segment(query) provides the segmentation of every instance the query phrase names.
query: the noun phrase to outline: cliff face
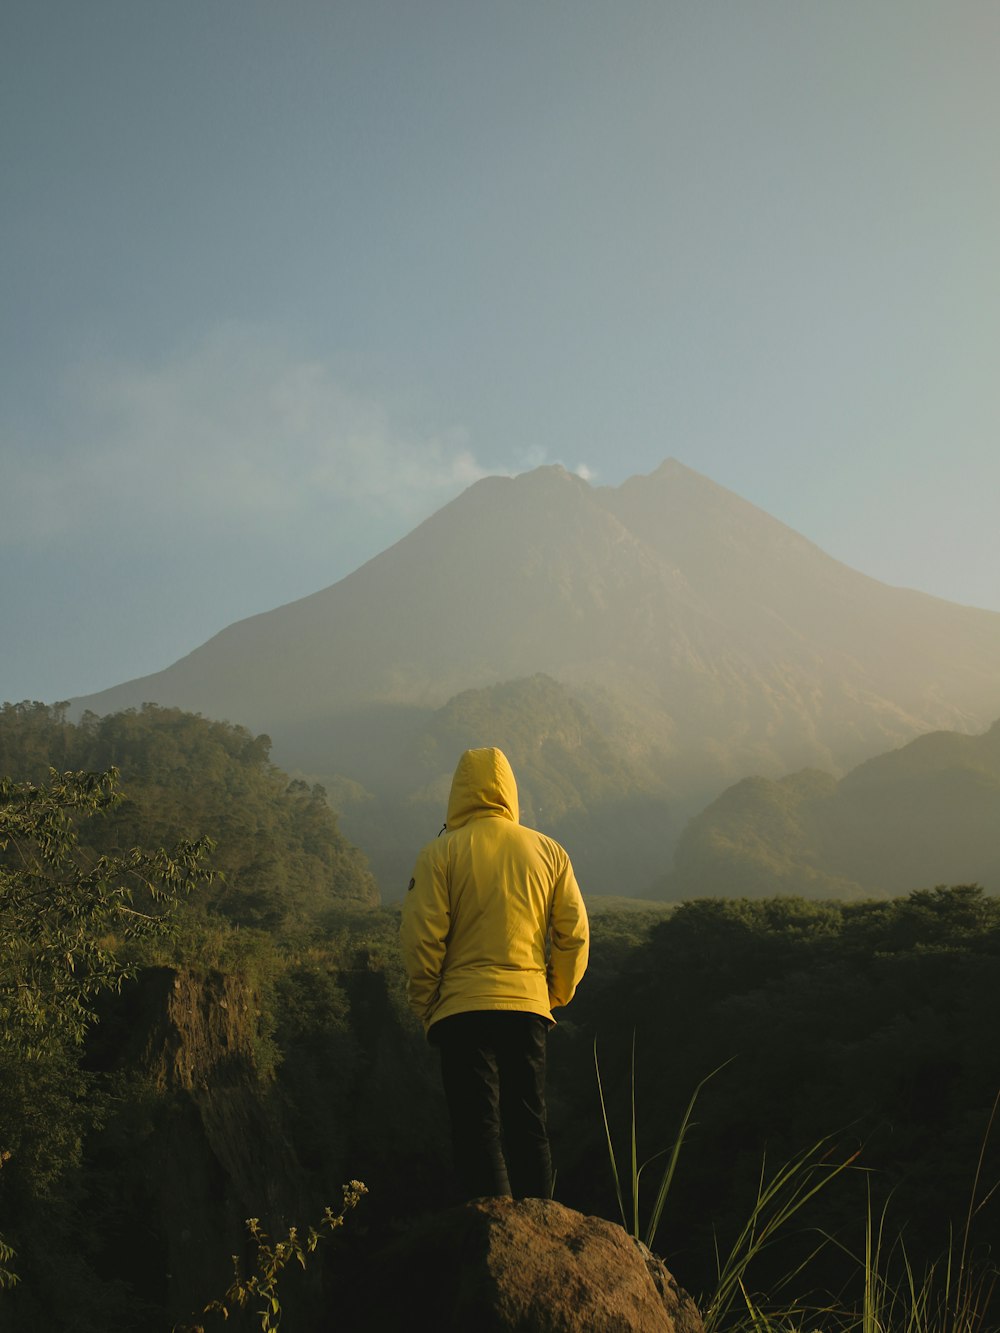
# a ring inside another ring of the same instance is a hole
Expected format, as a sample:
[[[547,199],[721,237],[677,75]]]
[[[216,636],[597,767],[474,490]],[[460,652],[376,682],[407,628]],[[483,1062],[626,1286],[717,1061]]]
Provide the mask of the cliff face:
[[[182,1144],[176,1157],[165,1156],[169,1179],[175,1184],[189,1174],[186,1146],[196,1150],[210,1169],[217,1205],[236,1220],[241,1231],[247,1215],[270,1216],[276,1225],[294,1211],[300,1193],[295,1187],[300,1171],[282,1134],[261,1064],[260,1015],[254,993],[232,975],[168,970],[148,977],[146,984],[159,990],[160,1014],[151,1029],[145,1053],[147,1069],[159,1091],[171,1093],[176,1103],[188,1110],[187,1121],[194,1129],[197,1143]]]
[[[255,1216],[272,1236],[305,1214],[304,1176],[287,1141],[264,1059],[266,1049],[257,999],[252,988],[234,976],[185,968],[144,970],[103,1021],[93,1061],[117,1073],[130,1092],[94,1147],[94,1164],[98,1178],[114,1181],[119,1193],[116,1231],[104,1241],[107,1275],[125,1276],[138,1293],[177,1320],[188,1319],[211,1298],[222,1294],[232,1277],[232,1255],[244,1253],[247,1217]]]

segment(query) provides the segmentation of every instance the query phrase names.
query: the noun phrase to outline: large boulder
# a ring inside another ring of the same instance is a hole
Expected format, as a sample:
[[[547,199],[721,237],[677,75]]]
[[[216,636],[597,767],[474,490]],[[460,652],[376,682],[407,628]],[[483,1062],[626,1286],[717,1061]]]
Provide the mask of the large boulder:
[[[660,1260],[619,1226],[600,1218],[582,1215],[552,1200],[481,1199],[421,1220],[374,1259],[369,1280],[352,1284],[364,1303],[350,1312],[367,1333],[422,1327],[441,1333],[649,1333],[702,1333],[703,1324],[695,1304]]]

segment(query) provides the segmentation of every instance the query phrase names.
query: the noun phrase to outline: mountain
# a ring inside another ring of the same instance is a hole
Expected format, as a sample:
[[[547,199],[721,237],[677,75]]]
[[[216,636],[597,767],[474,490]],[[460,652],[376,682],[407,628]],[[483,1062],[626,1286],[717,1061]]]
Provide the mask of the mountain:
[[[642,774],[652,800],[670,803],[671,817],[651,816],[643,862],[665,864],[684,818],[746,773],[780,774],[804,765],[840,771],[930,729],[976,731],[1000,714],[1000,616],[882,584],[835,561],[788,527],[674,460],[615,489],[594,486],[558,467],[479,481],[396,544],[330,588],[231,626],[164,671],[76,701],[74,707],[103,713],[151,701],[230,720],[272,736],[276,761],[354,794],[353,808],[384,809],[386,819],[426,783],[413,758],[455,696],[544,675],[566,691],[624,766]],[[461,734],[489,732],[493,714],[483,698],[478,723]],[[352,812],[344,807],[344,827],[353,838]],[[439,780],[457,755],[442,755]],[[600,885],[626,893],[641,885]]]
[[[663,896],[679,899],[708,896],[759,898],[785,893],[806,897],[885,897],[948,883],[979,883],[996,892],[1000,886],[1000,720],[983,735],[974,736],[934,732],[858,766],[838,782],[832,775],[807,770],[778,780],[750,777],[731,787],[686,826],[675,850],[674,869],[662,886]]]

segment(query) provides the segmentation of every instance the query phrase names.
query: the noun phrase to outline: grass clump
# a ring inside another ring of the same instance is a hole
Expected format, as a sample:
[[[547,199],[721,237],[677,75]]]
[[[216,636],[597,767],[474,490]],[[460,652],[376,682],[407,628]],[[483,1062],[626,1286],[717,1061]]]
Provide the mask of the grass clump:
[[[815,1237],[792,1268],[764,1294],[754,1290],[751,1271],[783,1234],[789,1234],[805,1208],[847,1171],[857,1170],[861,1149],[838,1157],[831,1138],[823,1138],[771,1171],[764,1156],[749,1213],[727,1250],[715,1245],[715,1286],[698,1301],[706,1333],[998,1333],[993,1304],[1000,1272],[989,1250],[975,1249],[974,1220],[1000,1187],[1000,1180],[988,1186],[982,1181],[987,1145],[1000,1104],[998,1091],[983,1137],[963,1227],[957,1238],[951,1228],[943,1256],[921,1268],[911,1260],[902,1231],[890,1235],[888,1201],[876,1218],[868,1177],[863,1251],[857,1253],[835,1235],[811,1226],[794,1234]],[[629,1171],[620,1170],[594,1041],[594,1064],[610,1170],[623,1227],[652,1250],[699,1096],[707,1083],[725,1066],[720,1066],[696,1084],[671,1145],[640,1163],[636,1117],[635,1078],[635,1039],[633,1034],[630,1075]],[[828,1262],[831,1247],[846,1258],[842,1294],[808,1299],[800,1293],[818,1287],[811,1274],[821,1252]],[[666,1158],[644,1230],[639,1199],[643,1172],[655,1161]]]

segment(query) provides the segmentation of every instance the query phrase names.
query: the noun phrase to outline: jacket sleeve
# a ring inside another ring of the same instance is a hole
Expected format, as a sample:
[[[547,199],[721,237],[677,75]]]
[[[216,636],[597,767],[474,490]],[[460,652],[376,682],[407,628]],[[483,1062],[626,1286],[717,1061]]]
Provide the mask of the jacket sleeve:
[[[586,970],[589,957],[589,924],[586,909],[571,864],[567,857],[565,867],[556,882],[550,919],[550,952],[547,973],[548,990],[550,1007],[564,1006],[569,1003]]]
[[[403,903],[400,936],[403,961],[408,978],[407,994],[410,1005],[425,1027],[439,990],[450,923],[450,907],[446,869],[440,857],[432,857],[425,848],[418,857],[410,887]]]

